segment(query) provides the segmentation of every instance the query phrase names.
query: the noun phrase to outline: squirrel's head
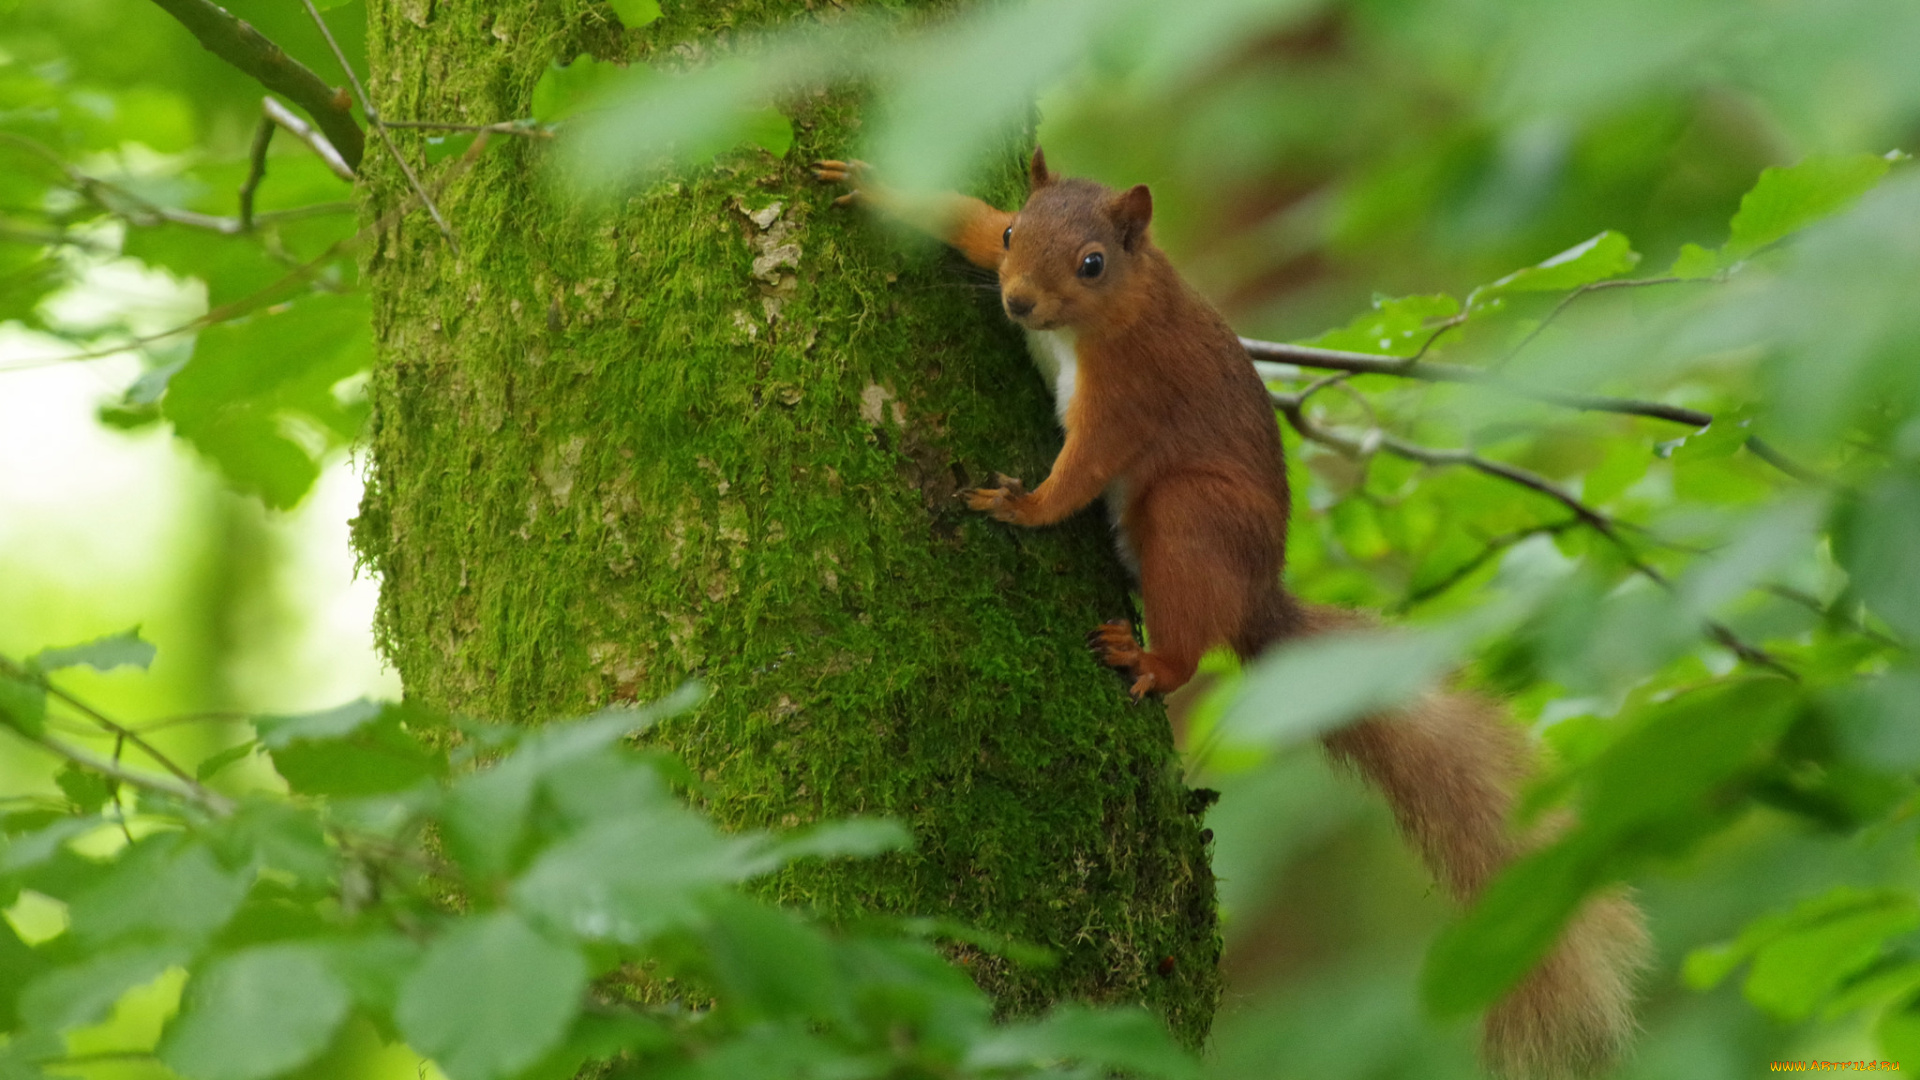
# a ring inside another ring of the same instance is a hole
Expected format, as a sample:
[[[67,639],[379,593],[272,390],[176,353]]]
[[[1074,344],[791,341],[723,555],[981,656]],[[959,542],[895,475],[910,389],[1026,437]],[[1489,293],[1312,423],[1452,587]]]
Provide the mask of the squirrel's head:
[[[1001,239],[1006,249],[999,272],[1003,306],[1011,319],[1035,331],[1114,323],[1112,307],[1144,283],[1137,279],[1150,243],[1147,233],[1152,211],[1151,195],[1144,184],[1119,193],[1089,180],[1057,178],[1048,172],[1043,153],[1036,148],[1031,163],[1031,195]]]

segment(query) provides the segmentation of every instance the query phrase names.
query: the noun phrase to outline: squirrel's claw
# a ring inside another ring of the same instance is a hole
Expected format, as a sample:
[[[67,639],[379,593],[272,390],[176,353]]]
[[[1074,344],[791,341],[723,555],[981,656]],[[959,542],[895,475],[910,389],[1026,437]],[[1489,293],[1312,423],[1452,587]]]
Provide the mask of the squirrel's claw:
[[[1129,621],[1116,619],[1102,624],[1087,635],[1088,646],[1105,665],[1130,671],[1141,653]]]
[[[969,509],[987,513],[1001,522],[1017,523],[1019,510],[1018,504],[1027,498],[1028,494],[1022,482],[1018,479],[997,473],[995,477],[996,487],[975,489],[965,494]]]
[[[848,206],[865,200],[868,196],[859,186],[871,170],[870,166],[860,160],[848,160],[824,159],[815,162],[812,170],[815,177],[824,183],[845,183],[853,185],[852,189],[832,200],[834,206]]]
[[[1153,673],[1139,671],[1139,664],[1143,653],[1134,635],[1131,624],[1125,620],[1111,620],[1096,628],[1087,635],[1087,643],[1100,662],[1133,678],[1129,688],[1130,697],[1136,704],[1156,689],[1157,679]]]
[[[1128,691],[1132,700],[1136,705],[1143,700],[1147,694],[1155,690],[1156,680],[1154,674],[1149,673],[1138,676]]]

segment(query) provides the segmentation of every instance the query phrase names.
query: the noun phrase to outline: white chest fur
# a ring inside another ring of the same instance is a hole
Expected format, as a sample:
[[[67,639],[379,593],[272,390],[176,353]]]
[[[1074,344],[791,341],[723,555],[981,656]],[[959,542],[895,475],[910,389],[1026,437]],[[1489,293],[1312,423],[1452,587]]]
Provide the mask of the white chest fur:
[[[1076,336],[1071,329],[1045,331],[1027,330],[1026,335],[1030,353],[1038,369],[1053,391],[1057,416],[1064,426],[1069,407],[1077,387],[1079,367]],[[1127,496],[1125,480],[1117,477],[1109,483],[1104,497],[1117,551],[1124,565],[1137,575],[1139,563],[1123,525]]]
[[[1057,415],[1063,423],[1077,383],[1078,365],[1076,334],[1071,329],[1043,331],[1027,330],[1026,335],[1030,353],[1038,369],[1053,391]]]

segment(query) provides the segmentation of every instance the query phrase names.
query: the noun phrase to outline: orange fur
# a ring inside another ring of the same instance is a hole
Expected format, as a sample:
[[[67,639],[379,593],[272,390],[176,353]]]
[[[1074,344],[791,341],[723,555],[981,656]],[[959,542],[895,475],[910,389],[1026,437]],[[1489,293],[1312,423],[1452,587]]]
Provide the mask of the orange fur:
[[[1290,498],[1274,409],[1233,331],[1212,307],[1188,287],[1150,239],[1151,197],[1144,185],[1118,193],[1088,181],[1056,179],[1035,151],[1030,199],[1015,215],[957,195],[912,200],[872,183],[859,163],[822,162],[821,178],[855,182],[857,197],[940,236],[977,264],[997,270],[1007,315],[1033,332],[1072,332],[1076,375],[1062,417],[1066,441],[1047,478],[1030,492],[1012,477],[967,495],[970,507],[1029,528],[1058,522],[1105,494],[1118,508],[1118,529],[1137,562],[1150,648],[1141,648],[1125,622],[1106,623],[1088,636],[1101,661],[1128,675],[1133,696],[1172,691],[1191,679],[1205,650],[1224,643],[1249,660],[1280,639],[1356,625],[1359,615],[1297,603],[1281,584]],[[1508,829],[1514,788],[1531,766],[1523,734],[1489,702],[1463,694],[1435,694],[1410,707],[1357,723],[1324,738],[1328,751],[1383,792],[1402,829],[1452,896],[1467,903],[1526,845]],[[1632,1034],[1632,984],[1646,953],[1646,934],[1637,907],[1617,894],[1588,904],[1547,959],[1485,1018],[1485,1056],[1497,1073],[1515,1077],[1584,1076],[1612,1060]]]

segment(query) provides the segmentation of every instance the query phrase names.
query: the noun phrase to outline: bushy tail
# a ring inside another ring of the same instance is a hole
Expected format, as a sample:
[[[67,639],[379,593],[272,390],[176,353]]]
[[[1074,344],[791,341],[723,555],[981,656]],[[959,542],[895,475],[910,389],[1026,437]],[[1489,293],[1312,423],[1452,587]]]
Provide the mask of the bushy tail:
[[[1495,703],[1463,693],[1436,693],[1395,713],[1366,720],[1328,735],[1323,741],[1334,759],[1348,765],[1383,793],[1402,829],[1446,889],[1463,903],[1471,902],[1492,877],[1524,847],[1508,822],[1515,788],[1529,770],[1531,757],[1522,732],[1505,720]],[[1542,963],[1485,1016],[1483,1055],[1492,1072],[1516,1080],[1592,1076],[1618,1057],[1635,1030],[1632,1008],[1635,981],[1648,962],[1649,943],[1642,913],[1622,891],[1589,899]],[[1335,609],[1305,608],[1298,629],[1307,633],[1360,625],[1358,616]]]

